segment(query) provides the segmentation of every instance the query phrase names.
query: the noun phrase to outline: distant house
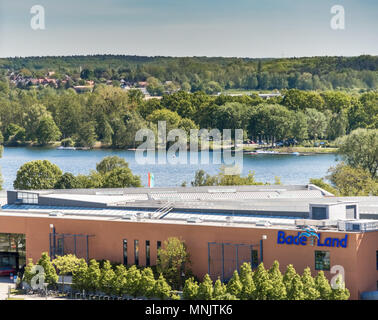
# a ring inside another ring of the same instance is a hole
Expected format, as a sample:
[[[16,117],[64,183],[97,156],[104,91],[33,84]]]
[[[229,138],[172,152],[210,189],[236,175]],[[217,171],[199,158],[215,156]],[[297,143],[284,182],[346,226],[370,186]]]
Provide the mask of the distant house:
[[[143,88],[147,87],[148,83],[145,81],[140,81],[139,83],[138,81],[138,86],[142,88]]]
[[[74,86],[73,88],[77,93],[92,92],[94,86],[92,85],[80,85],[78,86]]]

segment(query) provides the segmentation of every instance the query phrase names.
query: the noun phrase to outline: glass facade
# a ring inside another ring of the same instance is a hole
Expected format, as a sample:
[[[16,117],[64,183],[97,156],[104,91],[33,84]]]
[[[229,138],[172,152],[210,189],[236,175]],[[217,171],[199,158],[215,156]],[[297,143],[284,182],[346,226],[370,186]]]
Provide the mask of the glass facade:
[[[330,252],[328,251],[315,251],[315,270],[320,270],[329,271],[330,269]]]
[[[24,234],[20,234],[0,233],[0,271],[2,267],[3,268],[12,267],[17,268],[21,267],[26,264],[26,242]]]
[[[33,193],[19,192],[17,194],[17,199],[21,201],[24,204],[38,204],[38,194]]]

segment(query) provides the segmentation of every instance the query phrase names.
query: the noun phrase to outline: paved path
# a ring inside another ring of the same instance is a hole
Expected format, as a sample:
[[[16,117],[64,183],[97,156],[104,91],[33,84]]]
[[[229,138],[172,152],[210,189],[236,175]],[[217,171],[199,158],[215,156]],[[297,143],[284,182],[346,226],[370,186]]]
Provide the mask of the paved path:
[[[15,288],[15,284],[8,278],[10,277],[0,277],[0,300],[6,300],[8,297],[8,286],[10,285],[13,290]]]

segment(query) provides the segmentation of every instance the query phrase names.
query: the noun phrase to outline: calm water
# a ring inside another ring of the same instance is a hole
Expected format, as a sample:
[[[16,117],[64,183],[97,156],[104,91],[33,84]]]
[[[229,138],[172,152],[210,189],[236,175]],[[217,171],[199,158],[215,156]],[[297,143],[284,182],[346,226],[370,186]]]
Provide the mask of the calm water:
[[[179,186],[185,180],[188,186],[194,178],[195,170],[202,169],[211,174],[215,174],[219,172],[220,165],[210,164],[183,165],[179,164],[175,165],[170,164],[160,165],[139,165],[135,160],[135,154],[133,151],[117,150],[64,150],[33,148],[14,148],[6,147],[0,160],[1,169],[4,181],[3,186],[4,189],[13,189],[13,182],[15,179],[18,168],[26,162],[33,160],[41,160],[46,159],[59,166],[63,172],[70,172],[74,174],[86,174],[95,169],[97,163],[106,156],[111,155],[116,155],[125,158],[134,174],[141,175],[143,185],[147,185],[147,173],[150,172],[154,173],[155,179],[155,186]],[[328,168],[336,164],[336,156],[331,154],[325,154],[323,155],[300,156],[288,155],[244,155],[243,162],[243,175],[247,175],[250,170],[255,171],[255,176],[257,181],[268,182],[274,182],[274,177],[279,176],[283,184],[307,184],[310,178],[320,178],[326,176]]]

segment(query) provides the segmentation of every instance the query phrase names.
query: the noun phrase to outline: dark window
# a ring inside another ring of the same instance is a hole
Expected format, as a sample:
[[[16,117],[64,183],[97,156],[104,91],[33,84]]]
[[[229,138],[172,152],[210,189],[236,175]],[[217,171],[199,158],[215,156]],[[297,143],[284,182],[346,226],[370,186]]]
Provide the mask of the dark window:
[[[312,218],[316,220],[324,219],[328,218],[326,216],[326,208],[324,207],[312,207]]]
[[[378,251],[376,251],[376,268],[378,271]]]
[[[157,249],[158,251],[161,247],[161,241],[157,241]]]
[[[139,265],[139,240],[134,240],[134,251],[135,265]]]
[[[252,269],[253,269],[257,268],[259,263],[258,262],[258,251],[256,250],[251,250],[251,265]]]
[[[315,270],[320,270],[329,271],[330,269],[330,255],[329,251],[315,251]]]
[[[146,266],[150,266],[150,241],[148,240],[146,240]]]
[[[128,261],[127,250],[127,239],[124,239],[123,242],[123,264],[126,265],[127,265]]]

